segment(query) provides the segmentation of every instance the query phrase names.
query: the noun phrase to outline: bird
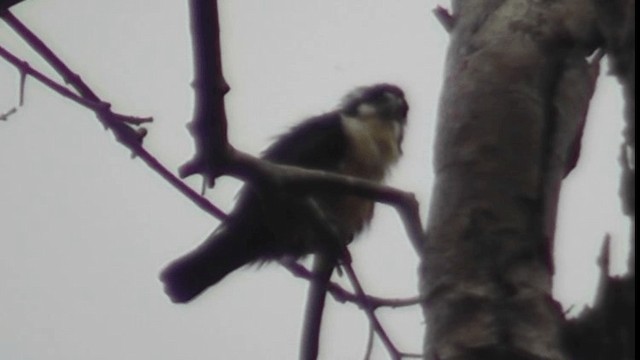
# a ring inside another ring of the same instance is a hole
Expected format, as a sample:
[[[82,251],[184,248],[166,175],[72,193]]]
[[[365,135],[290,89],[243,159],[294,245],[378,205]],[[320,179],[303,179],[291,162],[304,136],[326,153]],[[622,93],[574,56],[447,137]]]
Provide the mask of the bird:
[[[229,215],[200,246],[166,266],[160,275],[165,292],[173,303],[187,303],[237,269],[249,264],[260,263],[287,258],[297,259],[307,255],[344,248],[370,223],[375,203],[370,199],[318,189],[304,194],[282,191],[260,191],[246,183],[240,191],[234,208]],[[402,89],[388,82],[355,88],[345,95],[334,110],[302,121],[280,137],[262,153],[261,158],[273,163],[337,173],[381,183],[402,154],[402,144],[409,107]]]

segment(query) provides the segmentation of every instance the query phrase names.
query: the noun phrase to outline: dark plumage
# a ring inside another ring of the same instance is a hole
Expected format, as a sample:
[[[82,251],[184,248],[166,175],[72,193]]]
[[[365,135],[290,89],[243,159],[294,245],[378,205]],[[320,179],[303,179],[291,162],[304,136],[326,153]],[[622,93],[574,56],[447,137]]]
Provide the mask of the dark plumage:
[[[346,245],[368,222],[372,215],[373,205],[371,201],[351,196],[340,196],[319,191],[307,196],[298,196],[286,193],[270,194],[257,193],[246,185],[241,191],[238,201],[228,220],[217,228],[204,243],[188,254],[172,262],[161,274],[167,295],[175,302],[187,302],[234,270],[246,264],[289,256],[297,257],[316,252],[335,248],[336,244],[330,244],[321,225],[309,213],[309,202],[319,206],[333,227],[345,235],[341,241]],[[396,162],[401,152],[400,147],[408,107],[401,89],[389,84],[380,84],[357,89],[346,96],[338,110],[305,120],[282,136],[263,153],[263,158],[278,163],[334,172],[363,177],[375,181],[381,181],[389,167]]]

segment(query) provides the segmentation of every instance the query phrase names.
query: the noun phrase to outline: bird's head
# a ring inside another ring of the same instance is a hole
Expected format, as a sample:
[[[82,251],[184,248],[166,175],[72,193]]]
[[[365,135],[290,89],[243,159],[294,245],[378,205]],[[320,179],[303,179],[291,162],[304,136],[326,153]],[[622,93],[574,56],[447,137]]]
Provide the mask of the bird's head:
[[[396,121],[403,125],[406,125],[406,119],[409,108],[404,96],[404,92],[398,87],[394,85],[384,83],[363,87],[357,88],[345,96],[342,101],[340,108],[340,112],[346,116],[357,117],[375,116],[385,120]]]

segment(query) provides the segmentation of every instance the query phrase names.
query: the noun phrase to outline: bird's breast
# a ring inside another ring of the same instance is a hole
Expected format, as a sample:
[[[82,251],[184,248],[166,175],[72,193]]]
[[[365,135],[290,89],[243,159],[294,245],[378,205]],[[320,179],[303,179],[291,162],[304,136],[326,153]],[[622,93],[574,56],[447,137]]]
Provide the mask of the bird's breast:
[[[341,172],[347,175],[355,176],[364,178],[374,181],[381,181],[389,169],[398,159],[400,155],[399,141],[401,129],[398,123],[391,121],[385,121],[375,117],[363,119],[359,118],[343,117],[342,122],[348,143],[346,155],[341,166]]]
[[[385,121],[373,117],[367,119],[343,117],[342,122],[348,144],[346,154],[340,166],[340,172],[346,175],[364,178],[372,181],[381,182],[389,169],[398,159],[400,155],[399,142],[401,129],[395,126],[395,122]],[[333,215],[342,222],[343,229],[354,235],[363,229],[369,222],[373,215],[374,203],[370,200],[355,196],[346,196],[333,203]]]

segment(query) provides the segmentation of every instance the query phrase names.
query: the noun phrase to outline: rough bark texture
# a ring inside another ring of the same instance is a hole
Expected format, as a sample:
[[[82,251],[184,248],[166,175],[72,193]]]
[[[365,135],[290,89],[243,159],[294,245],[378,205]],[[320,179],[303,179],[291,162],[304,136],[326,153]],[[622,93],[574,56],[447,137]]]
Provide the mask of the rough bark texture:
[[[441,102],[435,152],[436,183],[434,187],[421,271],[427,329],[425,351],[428,359],[564,359],[560,339],[561,309],[551,296],[552,251],[557,199],[561,180],[575,163],[585,114],[593,89],[593,74],[585,59],[599,43],[593,7],[588,1],[478,0],[474,1],[455,1],[445,82]]]

